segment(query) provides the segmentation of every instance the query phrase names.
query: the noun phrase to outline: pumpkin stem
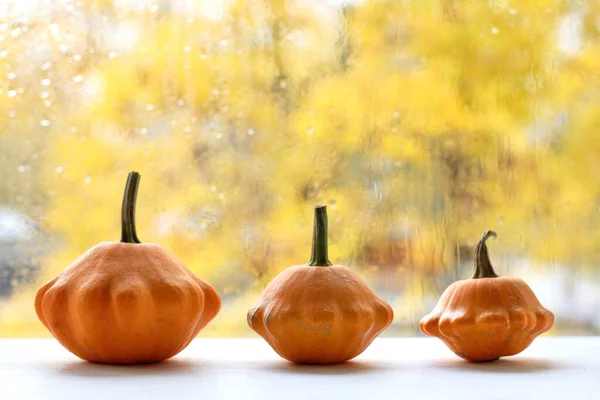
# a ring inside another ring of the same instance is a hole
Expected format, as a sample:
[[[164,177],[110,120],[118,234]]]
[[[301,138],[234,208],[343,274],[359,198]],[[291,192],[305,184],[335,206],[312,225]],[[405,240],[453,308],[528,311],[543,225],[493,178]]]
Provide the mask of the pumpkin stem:
[[[472,279],[487,278],[493,278],[498,277],[493,268],[490,261],[487,248],[486,241],[489,237],[493,237],[495,239],[497,236],[496,232],[487,229],[484,233],[481,239],[477,245],[475,253],[475,270]]]
[[[121,217],[122,229],[120,242],[127,243],[141,243],[137,236],[135,221],[135,215],[136,201],[139,184],[141,177],[138,172],[133,171],[129,173],[125,188],[125,190],[122,204]]]
[[[331,266],[332,264],[328,258],[328,222],[326,205],[316,205],[314,212],[314,221],[313,236],[311,257],[307,265],[312,266]]]

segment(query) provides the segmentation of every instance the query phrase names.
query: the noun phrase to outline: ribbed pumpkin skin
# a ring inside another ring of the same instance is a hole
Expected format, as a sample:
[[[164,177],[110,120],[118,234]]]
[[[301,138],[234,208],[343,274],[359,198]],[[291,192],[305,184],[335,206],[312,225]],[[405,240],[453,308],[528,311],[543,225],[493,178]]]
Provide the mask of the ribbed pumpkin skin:
[[[41,321],[64,347],[82,359],[99,363],[126,364],[147,363],[165,360],[175,355],[185,348],[203,327],[218,314],[221,304],[220,297],[210,285],[197,277],[172,255],[160,246],[155,244],[104,242],[90,249],[57,276],[39,289],[35,301],[36,312]]]
[[[519,278],[511,277],[497,277],[457,281],[446,289],[434,310],[420,321],[420,329],[424,334],[440,338],[455,354],[469,361],[490,361],[501,357],[515,355],[526,349],[537,336],[551,328],[554,320],[554,314],[543,307],[529,286]]]
[[[248,313],[248,325],[265,339],[280,356],[295,363],[319,364],[328,364],[344,362],[361,354],[378,335],[391,324],[393,317],[392,308],[373,291],[357,274],[347,267],[339,265],[327,266],[314,266],[300,265],[286,269],[270,282],[256,304]]]

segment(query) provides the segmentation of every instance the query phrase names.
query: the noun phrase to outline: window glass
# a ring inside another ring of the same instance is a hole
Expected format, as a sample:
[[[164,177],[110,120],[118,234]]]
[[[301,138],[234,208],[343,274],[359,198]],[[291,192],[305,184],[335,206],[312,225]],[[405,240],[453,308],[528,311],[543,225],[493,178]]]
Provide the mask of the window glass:
[[[208,336],[252,336],[244,316],[268,281],[288,266],[305,263],[309,259],[313,205],[328,204],[331,260],[355,268],[394,308],[396,318],[385,336],[418,335],[418,322],[451,282],[471,276],[473,248],[486,228],[496,230],[499,238],[488,245],[498,275],[517,275],[529,283],[541,301],[558,316],[551,334],[600,334],[600,219],[600,2],[555,0],[368,0],[201,0],[5,0],[0,10],[0,336],[48,336],[32,308],[36,289],[96,243],[119,239],[121,197],[128,171],[142,173],[137,215],[139,239],[162,244],[221,293],[223,311],[201,334]]]

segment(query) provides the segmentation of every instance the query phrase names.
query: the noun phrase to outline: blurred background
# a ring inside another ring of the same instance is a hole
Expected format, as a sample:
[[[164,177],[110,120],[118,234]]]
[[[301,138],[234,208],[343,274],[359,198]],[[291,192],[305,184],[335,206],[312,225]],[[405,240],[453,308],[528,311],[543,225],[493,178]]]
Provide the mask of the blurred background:
[[[418,322],[451,282],[471,276],[473,249],[485,229],[495,229],[500,237],[488,245],[497,274],[521,276],[558,318],[550,335],[600,334],[600,4],[595,0],[375,0],[367,1],[283,0],[1,0],[0,5],[0,336],[49,336],[35,315],[33,304],[36,288],[98,242],[119,240],[121,200],[127,173],[135,169],[143,175],[138,198],[138,231],[141,241],[160,243],[221,293],[224,305],[220,315],[200,334],[206,336],[255,336],[246,325],[246,313],[266,284],[281,270],[309,259],[313,205],[328,204],[331,260],[355,268],[395,309],[395,320],[385,336],[419,336]]]

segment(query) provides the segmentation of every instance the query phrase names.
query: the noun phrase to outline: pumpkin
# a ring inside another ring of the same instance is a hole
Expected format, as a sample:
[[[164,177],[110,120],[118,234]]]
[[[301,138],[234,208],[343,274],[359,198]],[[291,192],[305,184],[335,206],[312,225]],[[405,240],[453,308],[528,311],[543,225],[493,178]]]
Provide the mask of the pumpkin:
[[[475,271],[471,279],[458,281],[450,285],[444,292],[434,310],[420,321],[420,329],[424,334],[440,338],[454,353],[466,360],[474,362],[496,360],[500,357],[516,355],[527,348],[538,335],[549,330],[554,322],[554,315],[542,306],[529,286],[517,277],[498,277],[490,263],[486,241],[490,237],[497,237],[494,231],[486,231],[476,247],[475,256]]]
[[[67,349],[84,360],[100,363],[121,364],[131,364],[157,362],[170,358],[185,348],[202,328],[217,315],[221,304],[219,295],[210,285],[197,277],[180,261],[158,244],[142,244],[137,236],[135,222],[135,205],[140,176],[137,172],[131,172],[128,177],[122,207],[122,234],[120,242],[103,242],[90,249],[54,278],[42,286],[36,294],[35,309],[40,320],[57,340]]]
[[[381,332],[391,324],[394,314],[390,305],[376,295],[363,279],[349,268],[341,265],[332,265],[328,258],[327,217],[326,206],[320,205],[315,208],[312,252],[312,256],[307,264],[290,267],[283,271],[269,283],[255,305],[247,314],[248,325],[265,339],[280,356],[294,363],[323,364],[340,363],[351,359],[362,353]]]

